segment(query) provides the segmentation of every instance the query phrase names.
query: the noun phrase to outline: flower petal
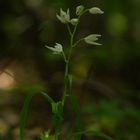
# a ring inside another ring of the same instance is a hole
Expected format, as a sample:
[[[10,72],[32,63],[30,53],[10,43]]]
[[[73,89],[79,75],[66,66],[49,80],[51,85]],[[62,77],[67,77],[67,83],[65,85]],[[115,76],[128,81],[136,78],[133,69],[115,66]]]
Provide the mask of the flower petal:
[[[57,52],[62,52],[63,50],[63,48],[61,44],[57,43],[56,44],[54,47],[56,48]]]
[[[56,49],[52,47],[50,47],[46,45],[45,47],[53,51],[56,51]]]
[[[60,22],[65,23],[65,21],[57,14],[56,16]]]
[[[70,21],[70,12],[68,8],[67,11],[67,20]]]
[[[88,44],[95,45],[103,45],[101,44],[96,42],[88,41],[84,41]]]

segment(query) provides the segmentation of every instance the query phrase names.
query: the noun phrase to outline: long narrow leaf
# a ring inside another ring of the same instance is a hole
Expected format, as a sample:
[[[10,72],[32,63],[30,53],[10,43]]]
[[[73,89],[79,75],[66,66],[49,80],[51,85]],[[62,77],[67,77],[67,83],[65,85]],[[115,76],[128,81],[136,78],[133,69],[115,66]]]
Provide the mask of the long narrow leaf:
[[[53,100],[47,93],[43,92],[34,92],[29,94],[28,94],[26,98],[21,112],[20,117],[20,140],[24,140],[25,138],[24,132],[26,120],[28,112],[29,106],[33,96],[37,94],[41,94],[42,95],[46,98],[49,103],[55,102]]]

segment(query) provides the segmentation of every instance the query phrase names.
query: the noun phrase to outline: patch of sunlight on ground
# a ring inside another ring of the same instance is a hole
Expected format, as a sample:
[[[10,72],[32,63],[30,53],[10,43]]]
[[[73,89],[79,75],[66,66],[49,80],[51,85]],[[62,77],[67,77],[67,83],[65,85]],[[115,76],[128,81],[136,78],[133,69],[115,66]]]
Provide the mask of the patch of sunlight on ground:
[[[15,83],[14,76],[13,72],[8,69],[5,70],[5,71],[0,74],[0,89],[5,89],[13,87]]]

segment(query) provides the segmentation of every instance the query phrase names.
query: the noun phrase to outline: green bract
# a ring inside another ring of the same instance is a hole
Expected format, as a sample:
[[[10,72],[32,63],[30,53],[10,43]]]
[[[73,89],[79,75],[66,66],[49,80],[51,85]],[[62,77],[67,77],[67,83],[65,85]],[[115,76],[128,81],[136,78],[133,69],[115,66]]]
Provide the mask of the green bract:
[[[78,6],[76,8],[76,15],[78,15],[82,14],[83,10],[84,10],[84,6],[82,5]]]
[[[57,43],[56,44],[54,47],[50,47],[46,45],[45,47],[46,47],[51,50],[52,50],[54,54],[61,54],[59,53],[63,52],[63,48],[61,44]]]
[[[101,38],[101,35],[97,34],[93,34],[89,35],[86,37],[84,39],[86,43],[94,45],[100,45],[102,44],[95,42],[97,41],[100,36]]]
[[[63,23],[65,24],[69,22],[70,22],[70,13],[68,8],[67,11],[68,12],[66,12],[61,9],[60,10],[60,15],[57,14],[56,16],[58,19],[59,20]]]
[[[101,9],[97,7],[94,7],[89,9],[89,13],[94,14],[103,14],[104,13]]]

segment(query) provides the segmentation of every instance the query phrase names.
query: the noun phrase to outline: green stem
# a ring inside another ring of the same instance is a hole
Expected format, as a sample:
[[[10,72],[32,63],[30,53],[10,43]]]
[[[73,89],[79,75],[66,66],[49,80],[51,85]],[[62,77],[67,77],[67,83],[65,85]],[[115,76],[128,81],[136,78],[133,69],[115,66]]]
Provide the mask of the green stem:
[[[72,35],[72,34],[69,24],[67,24],[68,31],[70,35],[71,37]]]
[[[64,82],[64,91],[62,99],[62,105],[64,105],[65,100],[68,93],[67,94],[68,90],[68,83],[67,85],[68,81],[68,74],[69,66],[69,62],[67,60],[65,63],[65,69]]]
[[[70,48],[67,59],[65,62],[65,68],[64,83],[64,91],[62,99],[62,104],[64,105],[66,99],[66,95],[67,97],[69,90],[68,92],[69,86],[69,78],[68,80],[69,72],[69,65],[72,52],[72,50],[74,43],[74,38],[78,24],[77,22],[77,24],[74,28],[73,32],[72,33],[69,26],[67,23],[68,30],[70,34]]]
[[[82,38],[78,40],[73,46],[73,47],[77,46],[80,42],[84,40],[84,38]]]
[[[68,23],[67,25],[68,31],[70,35],[70,46],[68,54],[68,55],[67,59],[65,55],[63,51],[63,54],[65,62],[65,68],[64,83],[64,91],[62,99],[62,104],[64,105],[66,98],[69,92],[69,65],[71,57],[73,47],[75,47],[79,42],[83,40],[84,39],[81,39],[75,43],[74,44],[74,39],[76,32],[80,19],[81,16],[89,10],[87,9],[81,13],[82,14],[78,16],[78,22],[74,27],[73,31],[71,31],[71,29]]]
[[[62,53],[65,63],[67,62],[67,59],[65,54],[63,50]]]

